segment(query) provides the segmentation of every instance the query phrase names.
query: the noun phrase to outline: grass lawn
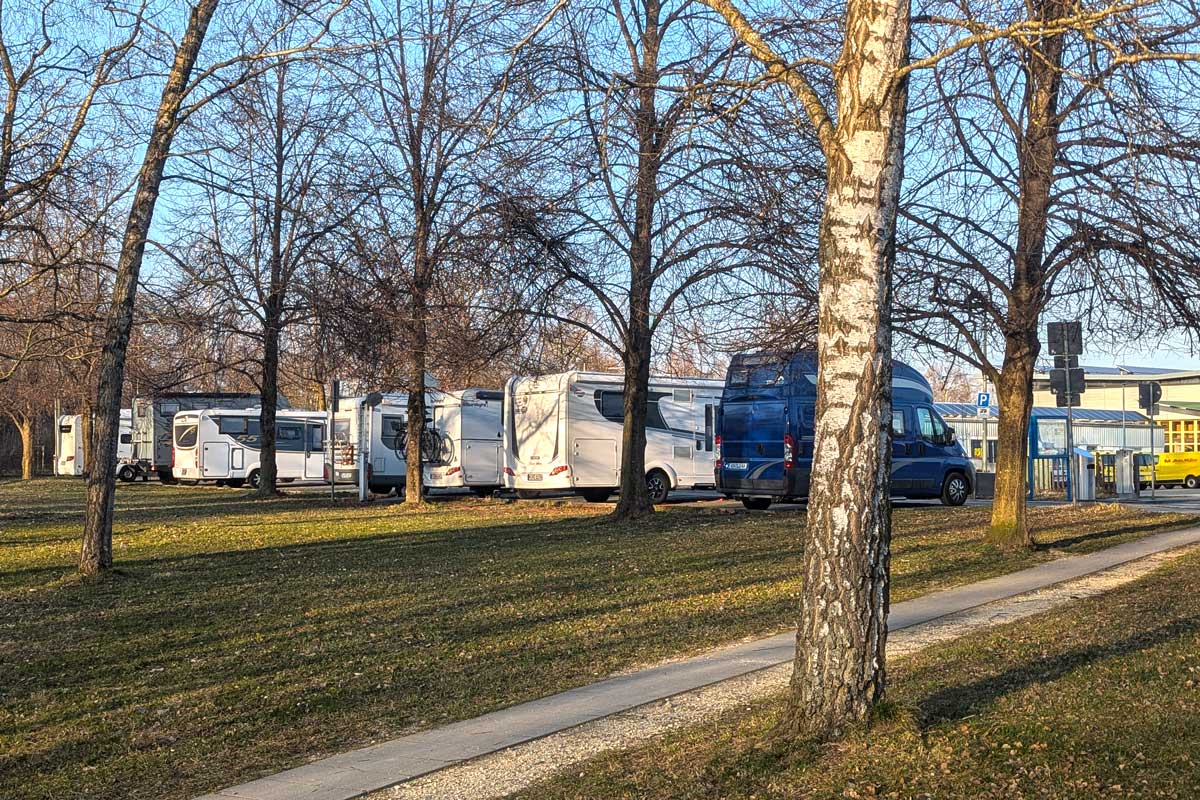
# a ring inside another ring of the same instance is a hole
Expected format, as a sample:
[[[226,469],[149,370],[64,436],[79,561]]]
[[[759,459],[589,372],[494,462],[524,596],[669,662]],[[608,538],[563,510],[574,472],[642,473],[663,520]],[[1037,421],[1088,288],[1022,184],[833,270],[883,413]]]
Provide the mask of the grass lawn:
[[[777,698],[624,753],[616,753],[570,769],[570,775],[534,786],[517,796],[545,800],[553,798],[773,799],[794,798],[909,798],[1022,800],[1026,798],[1194,798],[1200,795],[1200,555],[1191,555],[1123,588],[1045,614],[928,649],[895,665],[886,719],[835,744],[815,748],[771,743],[768,735],[779,718],[783,700]]]
[[[459,500],[411,510],[398,503],[334,504],[310,496],[256,502],[230,489],[120,485],[114,547],[118,573],[89,581],[74,575],[84,495],[79,480],[0,483],[0,798],[184,798],[301,763],[312,757],[469,716],[585,683],[620,669],[791,626],[797,592],[802,513],[751,514],[675,506],[634,527],[604,522],[604,508],[577,504]],[[927,507],[895,512],[894,571],[896,600],[1016,569],[1067,552],[1087,551],[1195,520],[1112,507],[1035,509],[1031,517],[1044,550],[1005,556],[980,544],[988,509]]]

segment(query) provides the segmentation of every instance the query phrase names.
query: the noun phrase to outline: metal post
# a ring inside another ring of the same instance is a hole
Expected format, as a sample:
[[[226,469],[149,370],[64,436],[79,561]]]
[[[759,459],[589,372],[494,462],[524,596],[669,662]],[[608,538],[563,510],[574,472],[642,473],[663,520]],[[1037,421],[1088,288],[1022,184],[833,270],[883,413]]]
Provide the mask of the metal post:
[[[1078,504],[1077,491],[1077,484],[1075,472],[1075,459],[1073,443],[1073,418],[1071,374],[1068,368],[1066,374],[1067,417],[1066,424],[1066,445],[1068,460],[1067,464],[1068,498],[1074,506]]]
[[[1128,449],[1126,434],[1126,392],[1127,384],[1123,381],[1121,385],[1122,395],[1122,404],[1121,435],[1122,442],[1121,449]]]
[[[337,411],[336,380],[331,386],[331,396],[327,405],[327,425],[326,442],[329,452],[328,466],[329,470],[330,496],[331,501],[336,500],[336,464],[335,449],[336,445],[334,436],[335,424],[335,416]]]
[[[360,502],[366,502],[368,497],[367,472],[368,459],[366,449],[366,444],[369,440],[366,428],[366,424],[371,414],[364,401],[360,400],[357,405],[358,421],[358,493]]]
[[[1150,427],[1151,463],[1151,499],[1155,500],[1156,484],[1156,460],[1154,435],[1155,421],[1155,404],[1152,403],[1150,407],[1150,419],[1151,423]]]

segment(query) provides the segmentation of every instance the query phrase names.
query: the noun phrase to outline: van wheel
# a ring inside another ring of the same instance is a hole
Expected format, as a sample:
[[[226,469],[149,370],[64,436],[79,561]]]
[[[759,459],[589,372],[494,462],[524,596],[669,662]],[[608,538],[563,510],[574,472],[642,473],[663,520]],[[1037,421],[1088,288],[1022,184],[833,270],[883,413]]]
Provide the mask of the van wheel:
[[[656,505],[665,502],[668,496],[670,488],[670,480],[666,473],[661,470],[656,469],[651,471],[646,475],[647,490],[652,503]]]
[[[969,485],[965,477],[960,473],[952,473],[946,477],[941,494],[941,502],[948,506],[962,506],[966,501],[969,494]]]
[[[249,475],[247,481],[251,489],[257,490],[260,486],[261,482],[259,470],[255,469]]]
[[[591,503],[599,503],[606,502],[612,493],[609,489],[584,489],[579,492],[586,502]]]
[[[764,511],[768,509],[772,503],[771,498],[743,498],[742,502],[745,508],[749,510]]]
[[[123,482],[133,482],[137,476],[137,473],[132,466],[126,465],[120,468],[117,478]]]

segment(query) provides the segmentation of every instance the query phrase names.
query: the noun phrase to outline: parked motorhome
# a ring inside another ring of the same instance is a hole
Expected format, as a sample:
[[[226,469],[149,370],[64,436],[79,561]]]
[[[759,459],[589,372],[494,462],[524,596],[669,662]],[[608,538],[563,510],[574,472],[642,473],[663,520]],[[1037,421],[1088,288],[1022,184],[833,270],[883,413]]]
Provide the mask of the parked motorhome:
[[[501,487],[501,473],[503,466],[503,424],[502,419],[503,391],[476,388],[457,392],[431,392],[430,414],[431,420],[430,430],[438,437],[437,457],[424,467],[424,483],[431,488],[467,488],[481,495],[490,493]]]
[[[57,418],[56,428],[54,474],[62,476],[81,476],[84,471],[84,457],[85,447],[82,415],[64,415]],[[124,462],[128,461],[132,453],[132,409],[122,409],[120,413],[120,423],[117,454],[118,464],[118,476],[123,480],[131,480],[124,473]]]
[[[126,464],[130,467],[131,479],[155,474],[165,483],[175,482],[171,466],[172,449],[172,430],[174,415],[181,411],[223,408],[245,409],[261,405],[260,395],[245,393],[170,393],[153,397],[135,398],[133,412],[133,454]],[[291,408],[286,399],[280,395],[278,409]]]
[[[574,491],[590,502],[603,502],[619,487],[624,408],[622,375],[573,371],[536,377],[511,377],[506,385],[504,400],[505,440],[505,486],[524,494],[546,491]],[[654,503],[663,502],[671,490],[713,487],[715,417],[724,386],[721,381],[696,378],[651,377],[650,381],[646,437],[646,482]]]
[[[359,484],[359,463],[367,464],[367,487],[370,492],[378,494],[403,491],[407,474],[405,457],[407,414],[407,394],[381,394],[377,398],[361,397],[339,399],[339,410],[335,413],[332,442],[334,450],[334,477],[336,483]]]
[[[173,475],[176,480],[193,483],[209,480],[236,487],[246,484],[258,488],[261,466],[261,431],[259,408],[245,409],[208,409],[177,412],[173,421]],[[277,477],[281,480],[325,480],[326,467],[325,438],[327,415],[323,412],[281,411],[276,418],[276,459]]]
[[[789,359],[772,354],[740,354],[730,362],[718,422],[717,488],[728,497],[741,500],[750,509],[765,509],[773,502],[803,498],[808,495],[813,454],[817,369],[816,352],[804,351]],[[891,485],[892,495],[910,498],[939,498],[947,505],[962,505],[974,489],[976,470],[934,407],[931,387],[919,372],[900,362],[893,362],[892,468]]]

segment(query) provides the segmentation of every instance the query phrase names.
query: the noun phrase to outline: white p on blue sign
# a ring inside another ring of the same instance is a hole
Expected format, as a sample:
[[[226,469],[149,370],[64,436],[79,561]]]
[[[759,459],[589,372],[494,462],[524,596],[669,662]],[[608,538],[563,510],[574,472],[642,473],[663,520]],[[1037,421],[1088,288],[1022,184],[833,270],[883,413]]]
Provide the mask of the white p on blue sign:
[[[988,409],[991,404],[991,396],[989,392],[979,392],[977,395],[977,414],[982,416],[988,413]]]

